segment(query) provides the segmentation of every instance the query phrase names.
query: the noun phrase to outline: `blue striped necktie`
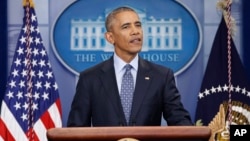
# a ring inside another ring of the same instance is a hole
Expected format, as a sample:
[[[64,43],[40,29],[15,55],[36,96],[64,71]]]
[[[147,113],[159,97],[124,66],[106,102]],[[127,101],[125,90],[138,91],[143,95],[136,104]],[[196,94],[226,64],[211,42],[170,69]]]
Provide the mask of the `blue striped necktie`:
[[[132,104],[133,95],[134,89],[134,84],[133,77],[131,73],[132,66],[129,64],[125,65],[124,67],[126,70],[123,76],[121,86],[121,90],[120,95],[121,101],[123,108],[123,109],[127,123],[129,122],[130,115]]]

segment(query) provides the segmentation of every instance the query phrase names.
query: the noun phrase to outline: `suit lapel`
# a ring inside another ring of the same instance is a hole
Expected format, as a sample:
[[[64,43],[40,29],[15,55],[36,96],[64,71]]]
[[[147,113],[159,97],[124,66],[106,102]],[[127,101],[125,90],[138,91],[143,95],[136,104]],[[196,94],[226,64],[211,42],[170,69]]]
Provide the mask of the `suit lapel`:
[[[106,62],[102,68],[103,74],[100,78],[106,91],[107,96],[110,101],[112,104],[114,109],[121,120],[125,120],[125,116],[124,116],[122,107],[119,95],[119,93],[117,85],[115,73],[113,63],[113,57],[110,58],[112,59],[110,59]]]
[[[137,75],[137,77],[135,89],[133,100],[131,115],[131,117],[130,119],[133,125],[133,122],[136,118],[136,116],[140,108],[145,96],[147,92],[147,89],[150,84],[151,83],[153,78],[152,77],[150,74],[150,69],[146,61],[139,59],[139,65]]]

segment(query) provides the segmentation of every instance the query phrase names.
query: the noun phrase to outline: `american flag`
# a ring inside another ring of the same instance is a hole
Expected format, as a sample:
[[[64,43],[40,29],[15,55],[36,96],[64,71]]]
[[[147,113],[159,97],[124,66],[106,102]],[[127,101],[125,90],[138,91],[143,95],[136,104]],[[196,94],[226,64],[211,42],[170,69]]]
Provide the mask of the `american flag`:
[[[1,108],[0,129],[0,140],[11,141],[17,140],[24,141],[30,140],[39,141],[37,140],[45,141],[47,140],[46,133],[49,128],[60,127],[62,126],[61,113],[61,105],[58,90],[58,86],[55,80],[51,65],[49,61],[47,53],[42,41],[41,35],[39,31],[37,18],[35,12],[33,2],[30,0],[24,3],[24,12],[23,25],[18,39],[10,72],[7,83],[4,97]]]

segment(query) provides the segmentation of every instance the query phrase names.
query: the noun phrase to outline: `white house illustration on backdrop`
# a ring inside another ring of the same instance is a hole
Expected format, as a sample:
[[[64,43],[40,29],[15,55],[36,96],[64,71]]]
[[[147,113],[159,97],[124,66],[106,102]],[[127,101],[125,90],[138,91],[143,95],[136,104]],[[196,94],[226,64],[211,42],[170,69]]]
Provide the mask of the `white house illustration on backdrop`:
[[[160,50],[182,50],[182,20],[179,18],[175,19],[171,18],[167,19],[162,18],[160,19],[156,19],[152,16],[147,18],[145,12],[137,10],[140,18],[143,24],[144,36],[144,45],[141,51]],[[106,52],[113,51],[113,46],[106,41],[104,35],[106,31],[105,26],[105,20],[104,16],[100,16],[95,19],[90,19],[86,20],[78,19],[72,19],[71,22],[71,44],[70,46],[72,51],[84,51],[82,50],[104,51]],[[107,16],[108,10],[105,10],[105,16]]]

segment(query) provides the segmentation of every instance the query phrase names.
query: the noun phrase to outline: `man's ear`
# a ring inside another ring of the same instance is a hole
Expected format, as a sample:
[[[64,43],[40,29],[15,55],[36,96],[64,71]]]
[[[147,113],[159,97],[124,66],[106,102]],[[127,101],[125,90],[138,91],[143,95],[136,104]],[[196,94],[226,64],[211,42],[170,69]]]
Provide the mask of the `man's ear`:
[[[106,40],[111,44],[114,44],[114,40],[112,32],[106,32],[105,35]]]

